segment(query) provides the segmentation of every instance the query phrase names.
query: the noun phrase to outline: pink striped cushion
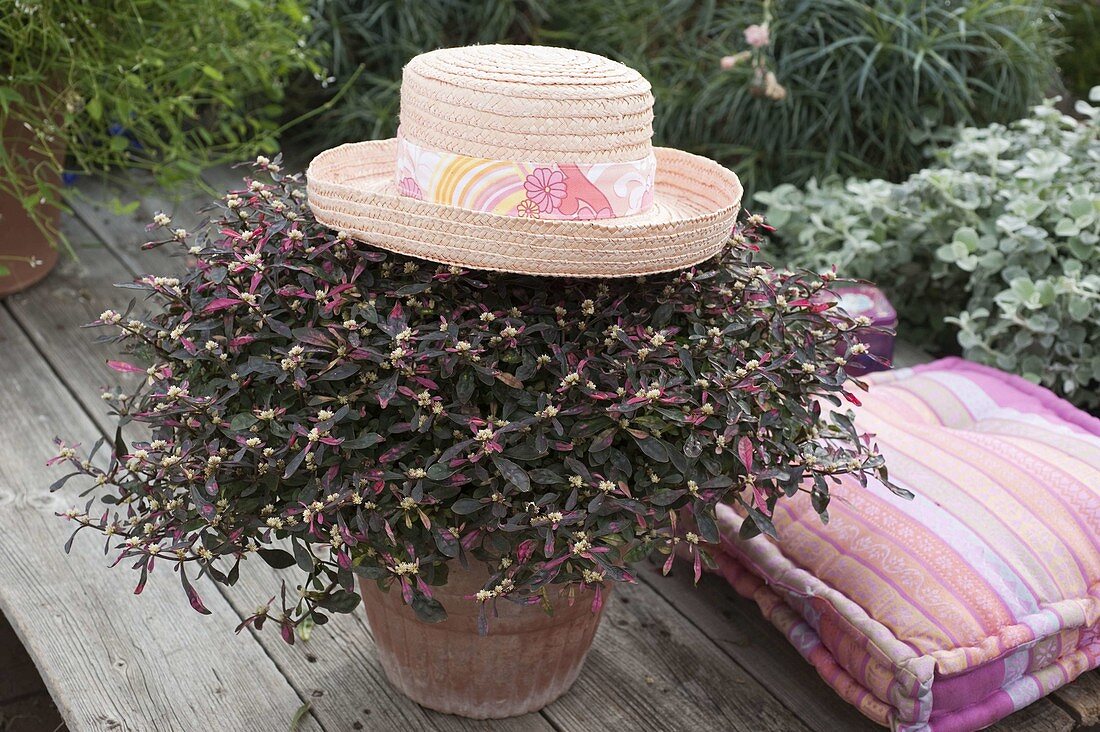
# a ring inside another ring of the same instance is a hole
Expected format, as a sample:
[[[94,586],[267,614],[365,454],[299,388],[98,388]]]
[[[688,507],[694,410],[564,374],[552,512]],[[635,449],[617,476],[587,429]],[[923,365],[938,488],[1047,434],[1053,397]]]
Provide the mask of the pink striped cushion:
[[[958,732],[982,728],[1047,694],[1100,663],[1100,422],[1024,380],[956,358],[868,377],[873,385],[857,417],[862,429],[875,433],[889,463],[891,478],[917,494],[914,501],[899,499],[878,483],[865,490],[851,481],[835,488],[828,525],[822,525],[806,499],[779,502],[775,518],[780,544],[763,537],[743,542],[736,537],[742,518],[730,508],[720,513],[724,539],[718,559],[721,571],[741,594],[752,598],[834,689],[871,719],[903,731]]]

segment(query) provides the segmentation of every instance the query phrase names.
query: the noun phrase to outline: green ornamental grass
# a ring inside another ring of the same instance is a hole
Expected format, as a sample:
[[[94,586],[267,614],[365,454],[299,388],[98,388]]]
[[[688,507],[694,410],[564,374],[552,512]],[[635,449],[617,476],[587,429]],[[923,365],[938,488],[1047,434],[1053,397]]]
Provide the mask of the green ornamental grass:
[[[345,0],[323,0],[316,5],[314,40],[332,45],[332,65],[339,81],[363,63],[364,71],[342,102],[308,132],[312,147],[394,134],[400,69],[414,54],[437,47],[490,42],[529,42],[578,48],[620,60],[641,72],[655,86],[655,141],[712,156],[734,167],[751,191],[833,173],[899,179],[923,165],[923,148],[944,126],[1007,122],[1024,115],[1056,78],[1054,56],[1060,48],[1057,20],[1042,0],[987,0],[953,3],[918,0],[780,0],[736,2],[665,0],[474,2],[439,0],[362,4]],[[744,30],[769,21],[768,65],[786,92],[780,100],[760,94],[753,63],[722,69],[722,59],[750,49]],[[301,104],[308,109],[324,96],[305,96]]]

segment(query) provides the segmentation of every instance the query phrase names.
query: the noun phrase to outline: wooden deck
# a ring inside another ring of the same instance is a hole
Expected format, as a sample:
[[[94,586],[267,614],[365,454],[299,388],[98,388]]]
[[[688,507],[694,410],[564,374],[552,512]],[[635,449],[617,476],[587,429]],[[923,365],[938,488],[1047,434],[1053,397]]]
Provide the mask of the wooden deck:
[[[615,591],[585,669],[572,691],[541,713],[494,723],[478,723],[425,711],[389,688],[361,613],[336,617],[307,641],[289,648],[274,632],[233,634],[233,628],[276,587],[275,571],[253,562],[233,590],[207,585],[203,594],[212,616],[194,614],[173,578],[154,576],[142,596],[131,595],[136,576],[124,568],[108,570],[100,542],[81,534],[68,558],[61,552],[70,527],[52,514],[75,503],[76,484],[58,496],[46,491],[57,475],[45,468],[55,434],[88,445],[113,428],[99,393],[118,377],[103,366],[109,351],[91,343],[92,333],[77,329],[107,307],[125,304],[129,295],[110,286],[142,273],[172,274],[181,266],[165,252],[140,253],[145,224],[157,209],[172,212],[179,225],[194,228],[197,197],[168,201],[138,177],[124,189],[87,181],[79,186],[63,228],[79,252],[80,262],[67,262],[38,287],[0,304],[0,608],[35,665],[69,730],[289,730],[296,713],[308,704],[296,727],[302,732],[360,730],[631,730],[858,731],[879,729],[840,700],[750,602],[741,599],[719,579],[707,576],[697,589],[683,569],[669,579],[646,567],[638,584]],[[1093,673],[998,725],[995,729],[1067,732],[1100,722],[1100,675]],[[26,703],[40,687],[10,631],[0,624],[0,730],[52,730]],[[227,185],[228,171],[209,177],[215,189]],[[24,711],[23,722],[4,723],[16,708]]]

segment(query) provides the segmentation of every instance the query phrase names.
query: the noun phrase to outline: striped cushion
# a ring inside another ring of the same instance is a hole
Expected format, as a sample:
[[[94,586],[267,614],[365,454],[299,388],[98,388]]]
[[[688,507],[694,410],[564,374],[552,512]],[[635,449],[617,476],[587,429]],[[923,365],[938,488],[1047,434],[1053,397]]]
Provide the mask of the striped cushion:
[[[781,541],[736,538],[742,518],[730,508],[720,512],[724,540],[718,558],[721,571],[740,593],[752,598],[834,689],[871,719],[903,731],[955,732],[982,728],[1047,694],[1100,663],[1100,422],[1024,380],[956,358],[876,375],[857,419],[863,430],[875,433],[889,463],[891,478],[917,495],[911,502],[896,497],[878,483],[865,490],[850,480],[835,488],[828,525],[823,525],[804,496],[778,504],[774,518]]]

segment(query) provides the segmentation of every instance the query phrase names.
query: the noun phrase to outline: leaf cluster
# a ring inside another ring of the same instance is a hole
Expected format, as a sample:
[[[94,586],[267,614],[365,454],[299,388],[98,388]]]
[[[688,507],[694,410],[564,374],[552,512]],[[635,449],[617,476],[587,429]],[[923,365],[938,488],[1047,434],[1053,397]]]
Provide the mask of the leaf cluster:
[[[288,82],[301,72],[320,73],[319,51],[306,45],[309,17],[303,2],[291,0],[0,0],[0,126],[7,140],[0,148],[0,190],[22,200],[27,210],[38,215],[60,205],[59,173],[95,174],[117,167],[151,169],[162,184],[197,179],[203,168],[275,148]],[[27,144],[33,154],[28,155],[15,141]]]
[[[882,180],[832,179],[800,189],[785,185],[757,196],[782,234],[778,255],[801,267],[835,262],[851,275],[876,280],[898,308],[903,336],[945,351],[959,349],[968,358],[1014,372],[1050,388],[1079,405],[1094,408],[1100,405],[1100,183],[1100,110],[1082,101],[1077,103],[1078,119],[1058,112],[1052,99],[1015,124],[961,129],[954,144],[936,153],[936,164],[895,185]],[[1093,102],[1100,102],[1099,86],[1092,93]]]
[[[261,160],[272,180],[253,180],[218,203],[215,220],[198,235],[173,228],[161,217],[155,246],[182,246],[195,261],[182,279],[148,276],[129,286],[152,299],[153,314],[107,311],[93,324],[132,350],[133,359],[112,366],[143,378],[133,393],[108,395],[121,420],[151,429],[149,438],[116,439],[106,468],[62,445],[59,458],[87,476],[109,508],[70,510],[69,519],[107,534],[110,547],[144,574],[160,561],[231,584],[252,556],[301,573],[297,592],[284,589],[277,621],[289,640],[295,625],[356,607],[355,576],[399,588],[408,603],[429,621],[446,615],[431,593],[455,563],[483,562],[491,577],[475,599],[487,610],[496,601],[540,602],[550,586],[631,581],[630,563],[647,553],[685,547],[700,563],[699,544],[719,541],[714,506],[731,501],[747,512],[746,533],[775,533],[769,517],[777,500],[805,491],[824,518],[831,484],[842,474],[887,478],[882,458],[838,405],[857,400],[842,367],[869,326],[835,309],[827,290],[834,274],[775,272],[755,259],[762,222],[753,216],[719,257],[684,271],[642,278],[560,280],[465,270],[387,253],[317,224],[307,207],[299,179],[276,172],[280,162]],[[692,528],[679,519],[684,509],[693,512]],[[262,625],[266,609],[247,621]]]

